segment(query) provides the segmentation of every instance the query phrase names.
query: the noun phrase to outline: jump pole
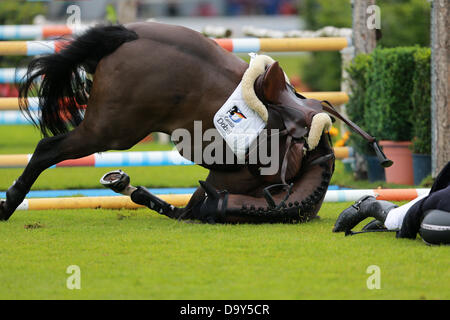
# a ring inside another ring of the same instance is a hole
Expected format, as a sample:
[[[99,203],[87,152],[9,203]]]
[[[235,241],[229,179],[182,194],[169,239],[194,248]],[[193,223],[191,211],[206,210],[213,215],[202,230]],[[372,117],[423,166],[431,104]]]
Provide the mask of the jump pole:
[[[61,209],[134,209],[141,208],[144,207],[133,202],[132,202],[130,198],[126,196],[106,196],[102,197],[77,197],[55,198],[47,198],[25,199],[16,210],[38,210]],[[191,194],[177,194],[175,195],[159,195],[160,198],[175,206],[185,206],[191,197]]]
[[[0,125],[30,125],[31,121],[22,113],[18,111],[0,111]],[[39,114],[36,109],[31,109],[31,114],[36,118]]]
[[[0,83],[4,84],[11,83],[20,83],[24,78],[27,72],[27,68],[0,68]],[[40,78],[39,78],[34,82],[39,83]],[[83,77],[86,75],[82,74],[80,75]],[[1,40],[0,42],[0,47],[1,45]]]
[[[133,152],[114,152],[96,153],[79,159],[67,160],[59,163],[49,168],[68,167],[119,167],[142,166],[162,166],[185,165],[193,165],[194,163],[182,157],[178,151],[137,151]],[[28,163],[33,154],[13,154],[11,155],[0,155],[0,168],[24,168]],[[353,148],[349,147],[334,147],[335,156],[340,159],[353,156]]]
[[[319,37],[315,38],[245,38],[223,39],[212,39],[225,49],[231,52],[237,53],[260,52],[289,52],[312,51],[339,51],[351,45],[351,39],[344,37]],[[67,40],[63,41],[0,41],[0,56],[20,55],[21,56],[30,56],[55,53],[60,51],[68,42]]]
[[[46,54],[50,54],[59,52],[69,41],[63,41],[60,40],[56,41],[0,41],[0,56],[9,56],[13,55],[24,56],[32,56]]]
[[[319,100],[326,100],[334,105],[338,105],[347,103],[349,99],[348,95],[344,92],[304,92],[297,90],[299,93],[308,98]],[[15,111],[19,110],[19,102],[17,97],[0,97],[0,111]],[[38,110],[39,104],[39,97],[28,97],[28,103],[29,109],[34,111]]]
[[[50,168],[61,167],[119,167],[142,166],[160,166],[183,165],[193,165],[194,163],[184,158],[176,151],[149,151],[145,152],[114,152],[98,153],[78,159],[63,161]],[[25,167],[31,158],[32,154],[18,154],[16,155],[0,155],[0,168],[21,168]]]
[[[16,97],[0,97],[0,110],[3,111],[15,111],[19,110],[19,99]],[[37,111],[39,106],[39,98],[35,97],[31,97],[27,98],[28,108],[33,111]]]
[[[0,125],[29,125],[33,122],[28,118],[28,116],[21,112],[17,111],[11,111],[8,110],[4,111],[0,111]],[[29,110],[34,120],[35,119],[40,118],[40,111],[32,106],[31,106]],[[64,111],[60,111],[61,117],[62,118],[67,120],[67,116],[64,113]],[[84,105],[81,105],[80,108],[81,113],[85,112],[83,111]]]
[[[228,51],[235,53],[262,52],[290,52],[313,51],[339,51],[351,45],[351,39],[344,37],[319,37],[315,38],[245,38],[223,39],[214,39],[218,44]]]
[[[0,28],[0,40],[18,40],[39,39],[43,39],[51,37],[58,37],[81,33],[90,27],[86,25],[79,26],[72,28],[66,25],[2,25]]]
[[[143,208],[143,206],[138,205],[131,201],[129,197],[125,196],[107,196],[103,197],[78,197],[56,198],[43,198],[25,199],[16,210],[35,210],[66,209],[134,209]],[[397,201],[409,201],[414,199],[421,195],[429,193],[430,189],[362,189],[360,190],[331,190],[327,191],[324,202],[348,202],[355,201],[364,195],[374,195],[378,200]],[[191,198],[191,194],[177,194],[175,195],[159,195],[160,198],[175,206],[185,206]]]
[[[0,83],[2,84],[15,83],[19,83],[23,78],[26,74],[26,68],[0,68]]]
[[[342,91],[314,92],[302,92],[301,90],[297,90],[298,92],[307,98],[312,99],[321,100],[319,101],[325,100],[336,106],[348,103],[349,99],[349,97],[347,93]]]

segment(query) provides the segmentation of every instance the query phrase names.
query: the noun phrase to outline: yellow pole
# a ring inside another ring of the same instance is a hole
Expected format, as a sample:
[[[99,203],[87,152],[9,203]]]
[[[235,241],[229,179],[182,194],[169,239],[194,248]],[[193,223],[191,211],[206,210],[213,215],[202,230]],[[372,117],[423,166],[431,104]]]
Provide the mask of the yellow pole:
[[[306,97],[312,99],[321,100],[326,100],[330,102],[331,104],[336,105],[346,104],[349,100],[349,97],[346,92],[338,92],[340,91],[334,92],[301,92],[297,90],[299,93]]]
[[[274,52],[315,51],[338,51],[343,49],[348,46],[348,42],[347,38],[343,37],[320,37],[316,38],[283,38],[279,39],[271,38],[260,38],[260,51],[267,52]]]
[[[350,157],[350,151],[349,147],[334,147],[333,150],[334,148],[335,157],[338,159],[345,159]]]
[[[339,105],[344,104],[348,102],[349,98],[346,92],[338,92],[340,91],[332,92],[302,92],[301,90],[297,89],[298,92],[308,98],[320,100],[326,100],[335,105]],[[18,110],[19,108],[18,97],[0,97],[0,110]]]
[[[61,209],[118,209],[135,209],[145,207],[132,202],[130,198],[126,196],[105,196],[103,197],[72,197],[50,198],[34,198],[28,199],[28,210],[38,210]],[[173,195],[157,195],[162,199],[175,206],[185,206],[188,202],[190,200],[191,194],[177,194]]]
[[[13,55],[27,55],[27,42],[25,41],[1,41],[0,44],[0,56]]]
[[[24,154],[15,154],[11,155],[0,155],[0,168],[21,168],[25,167],[28,163],[28,155]]]
[[[17,97],[1,97],[0,100],[0,110],[19,110],[19,98]]]

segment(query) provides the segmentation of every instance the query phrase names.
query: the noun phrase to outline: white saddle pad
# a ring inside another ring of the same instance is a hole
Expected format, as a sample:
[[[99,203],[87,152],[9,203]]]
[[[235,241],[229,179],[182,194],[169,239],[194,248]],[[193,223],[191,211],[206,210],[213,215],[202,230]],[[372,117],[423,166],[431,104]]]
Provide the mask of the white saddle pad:
[[[239,161],[244,160],[249,147],[254,141],[266,125],[260,116],[247,105],[242,96],[242,81],[225,103],[218,111],[214,117],[214,125],[226,142],[229,147],[236,155]]]

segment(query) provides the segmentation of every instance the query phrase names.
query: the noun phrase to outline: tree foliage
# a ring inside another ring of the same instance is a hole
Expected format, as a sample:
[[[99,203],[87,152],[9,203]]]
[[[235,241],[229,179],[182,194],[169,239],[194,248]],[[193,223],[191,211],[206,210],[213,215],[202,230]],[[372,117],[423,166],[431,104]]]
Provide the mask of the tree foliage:
[[[430,3],[426,0],[380,0],[375,3],[380,7],[381,27],[382,38],[377,43],[378,47],[412,46],[416,45],[429,46],[430,42]],[[352,27],[352,9],[350,0],[302,0],[300,7],[300,16],[305,23],[305,28],[309,30],[316,30],[326,26],[343,27]],[[341,61],[339,52],[313,52],[301,73],[306,84],[314,90],[325,91],[340,90],[341,76]]]
[[[347,69],[352,80],[350,84],[352,92],[347,107],[347,111],[349,118],[380,140],[408,141],[412,139],[413,143],[413,153],[430,154],[431,138],[431,95],[430,62],[431,52],[430,48],[422,48],[417,47],[376,48],[371,54],[361,54],[357,56]],[[362,153],[371,153],[359,137],[353,134],[351,142]]]
[[[23,0],[0,0],[0,25],[9,25],[32,24],[34,17],[37,15],[46,13],[46,7],[44,4],[37,2],[31,2]]]

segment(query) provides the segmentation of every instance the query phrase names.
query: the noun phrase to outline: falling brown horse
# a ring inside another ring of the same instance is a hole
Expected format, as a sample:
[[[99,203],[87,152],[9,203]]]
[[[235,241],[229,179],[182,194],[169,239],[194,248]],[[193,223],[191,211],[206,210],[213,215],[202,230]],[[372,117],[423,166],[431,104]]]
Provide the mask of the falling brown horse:
[[[96,152],[129,149],[152,132],[171,133],[181,127],[194,134],[194,121],[201,121],[203,131],[214,128],[212,118],[240,82],[248,64],[199,33],[186,28],[156,23],[136,23],[124,26],[96,26],[77,37],[58,53],[35,58],[29,65],[26,77],[20,88],[20,97],[25,98],[32,93],[39,94],[41,115],[38,124],[44,137],[38,144],[32,157],[22,174],[8,190],[6,200],[0,203],[0,220],[7,220],[23,200],[37,178],[46,169],[63,160],[80,158]],[[208,177],[197,190],[185,208],[173,208],[154,196],[136,195],[133,199],[174,218],[198,219],[210,222],[282,222],[305,221],[315,216],[321,205],[334,168],[333,152],[327,133],[322,134],[318,147],[306,153],[306,140],[312,115],[324,110],[342,118],[333,108],[315,100],[305,99],[286,83],[280,67],[275,62],[255,82],[255,92],[269,111],[268,128],[277,128],[284,132],[279,152],[282,160],[278,174],[267,177],[258,174],[259,165],[204,165],[211,170]],[[376,147],[376,141],[352,123],[343,119]],[[81,68],[94,75],[91,84],[80,72]],[[21,107],[27,113],[26,99],[20,99]],[[87,103],[87,108],[82,115],[78,106]],[[35,89],[34,82],[41,78],[39,89]]]

